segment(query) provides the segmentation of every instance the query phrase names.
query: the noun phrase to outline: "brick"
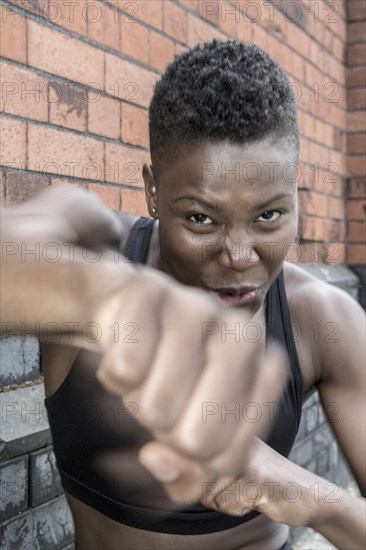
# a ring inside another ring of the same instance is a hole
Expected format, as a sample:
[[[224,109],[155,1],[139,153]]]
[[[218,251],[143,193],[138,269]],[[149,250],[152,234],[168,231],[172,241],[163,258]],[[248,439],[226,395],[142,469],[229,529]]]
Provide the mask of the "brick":
[[[347,83],[349,88],[361,86],[366,86],[366,72],[364,67],[360,66],[354,66],[356,67],[351,67],[347,69]]]
[[[328,210],[327,204],[328,198],[326,195],[323,195],[309,191],[303,191],[299,190],[299,207],[302,212],[309,215],[323,216],[327,216]]]
[[[0,466],[0,521],[2,521],[21,512],[27,508],[28,504],[28,460],[26,455],[3,463]]]
[[[351,179],[350,178],[347,192],[347,196],[353,198],[366,198],[366,178],[362,178],[360,179]]]
[[[8,172],[6,180],[6,200],[7,206],[13,206],[21,203],[30,198],[34,194],[49,186],[50,182],[49,177],[41,174],[22,171],[15,172]],[[24,350],[21,351],[22,355],[19,355],[19,361],[23,356]],[[16,368],[13,364],[11,368]],[[27,353],[31,353],[29,349]],[[30,359],[32,362],[32,358],[30,355]],[[19,373],[17,377],[18,380]]]
[[[352,66],[355,65],[364,65],[366,62],[366,48],[364,43],[362,44],[358,44],[350,45],[347,49],[347,59],[348,65]]]
[[[88,9],[86,4],[90,0],[85,0],[82,2],[78,2],[67,0],[53,0],[47,4],[47,9],[42,10],[48,20],[57,25],[65,28],[77,34],[85,36],[86,35],[87,19],[93,19],[95,16],[95,7]]]
[[[348,172],[351,177],[356,176],[362,176],[366,175],[366,159],[364,153],[363,155],[355,156],[349,156],[347,159],[347,164]]]
[[[366,88],[364,87],[362,88],[356,88],[348,90],[347,99],[347,105],[350,110],[357,110],[366,109]]]
[[[212,24],[212,25],[219,26],[220,19],[222,16],[222,12],[221,8],[222,4],[226,7],[226,3],[223,3],[219,0],[215,0],[208,2],[205,0],[198,0],[198,11],[202,19]],[[232,6],[229,7],[233,10],[235,8]]]
[[[193,11],[194,11],[198,10],[198,0],[178,0],[181,5]]]
[[[114,139],[119,139],[120,135],[120,103],[118,100],[109,98],[104,96],[100,96],[97,101],[88,103],[88,130],[93,133]]]
[[[6,178],[5,172],[1,171],[0,172],[0,206],[1,208],[5,206],[4,190]]]
[[[253,24],[252,29],[252,42],[260,47],[266,51],[268,50],[268,33],[261,27],[257,24]]]
[[[28,139],[28,167],[33,170],[60,175],[72,176],[84,179],[89,179],[104,180],[103,148],[103,142],[90,138],[50,128],[43,127],[38,125],[33,125],[29,128]]]
[[[48,0],[7,0],[12,4],[26,11],[28,11],[40,17],[45,17],[47,12],[47,4]]]
[[[297,464],[301,466],[305,465],[311,458],[313,454],[313,444],[311,438],[306,438],[300,442],[300,444],[294,447],[291,452],[289,458]]]
[[[21,63],[26,63],[26,18],[4,6],[0,6],[0,55],[3,57],[12,59]]]
[[[323,476],[325,475],[328,470],[329,466],[328,450],[327,448],[322,450],[316,458],[316,470],[318,475]]]
[[[194,47],[198,43],[202,43],[213,40],[215,38],[223,40],[226,40],[227,38],[221,31],[214,27],[209,26],[208,24],[188,13],[187,24],[187,45],[190,47]],[[243,30],[241,33],[240,39],[242,39]],[[239,34],[240,24],[238,28],[238,32]],[[249,22],[247,26],[250,26]]]
[[[319,241],[330,240],[338,240],[337,236],[337,227],[335,223],[330,221],[331,220],[317,218],[319,219],[315,219],[315,240]]]
[[[305,63],[303,59],[298,55],[293,53],[292,62],[292,73],[295,78],[301,82],[305,82]]]
[[[281,66],[289,75],[293,75],[294,72],[293,69],[294,52],[284,44],[281,44],[280,51],[280,58],[279,62]],[[304,85],[299,83],[293,84],[292,82],[293,89],[297,103],[302,100],[304,89]],[[294,81],[290,77],[290,81]]]
[[[350,221],[365,221],[366,217],[366,200],[357,199],[353,200],[352,199],[347,201],[347,219]]]
[[[332,54],[342,63],[344,63],[345,59],[346,50],[344,42],[337,36],[333,36],[333,45]]]
[[[122,18],[118,12],[110,9],[103,4],[97,3],[100,10],[100,15],[97,19],[93,16],[88,22],[88,27],[87,31],[89,39],[104,45],[114,50],[119,50],[120,22]]]
[[[140,192],[136,190],[126,189],[121,189],[122,199],[122,203],[121,208],[123,211],[132,213],[141,216],[149,216],[146,204],[144,193]]]
[[[186,11],[174,4],[170,2],[163,2],[163,29],[165,33],[182,42],[185,43],[187,39],[187,16]]]
[[[145,147],[149,147],[148,117],[148,112],[144,110],[129,104],[123,103],[121,106],[121,137],[124,142]]]
[[[0,132],[2,141],[2,145],[0,149],[0,165],[13,166],[20,168],[25,166],[26,156],[26,125],[24,122],[8,118],[2,117],[0,119]]]
[[[329,453],[329,466],[331,467],[337,464],[338,462],[339,453],[338,449],[338,445],[336,441],[333,441],[328,449]]]
[[[365,244],[360,245],[354,244],[349,244],[347,247],[346,263],[349,264],[365,264],[366,262],[366,249],[364,245]]]
[[[26,549],[35,548],[45,550],[53,550],[64,546],[72,541],[74,533],[73,522],[70,510],[64,495],[24,513],[14,519],[4,523],[2,526],[2,539],[3,543],[2,550],[11,550],[15,548],[22,548]]]
[[[230,37],[233,38],[238,38],[238,27],[240,23],[240,13],[236,11],[234,6],[229,5],[228,3],[220,2],[219,16],[218,24],[220,29]],[[199,9],[199,13],[201,13],[201,9]]]
[[[2,83],[2,105],[4,112],[15,115],[35,120],[44,121],[48,120],[47,81],[48,80],[28,70],[18,67],[16,69],[12,66],[2,62],[0,67]]]
[[[346,246],[342,243],[327,243],[327,249],[324,256],[323,262],[327,264],[344,264],[346,261]],[[335,244],[335,249],[334,247]]]
[[[310,37],[306,33],[300,29],[295,25],[289,23],[287,34],[287,44],[301,55],[304,59],[309,59],[310,55],[310,49],[312,41]]]
[[[362,242],[364,243],[366,239],[366,226],[365,222],[349,222],[348,225],[347,240],[353,242]]]
[[[114,5],[124,11],[128,16],[141,21],[157,29],[162,30],[162,0],[154,0],[154,3],[150,0],[134,0],[134,2],[127,3],[127,6],[125,0],[113,0],[113,5]]]
[[[328,217],[342,220],[344,219],[345,211],[344,200],[343,198],[327,197],[328,212],[327,213]]]
[[[347,128],[349,132],[362,132],[366,131],[366,113],[363,111],[354,111],[352,112],[348,112],[347,115]]]
[[[350,21],[361,20],[366,19],[366,3],[362,0],[349,0],[346,4],[347,20]]]
[[[126,146],[112,143],[106,143],[105,178],[107,182],[124,184],[135,187],[143,187],[142,168],[144,163],[150,163],[150,154],[146,151],[141,150]]]
[[[1,420],[2,424],[0,435],[0,453],[3,459],[11,458],[32,451],[45,445],[51,444],[51,436],[44,403],[44,388],[43,383],[0,393],[0,403],[2,414]]]
[[[151,30],[150,35],[150,66],[160,71],[164,71],[167,65],[173,60],[174,56],[174,46],[173,42],[162,36],[158,34]]]
[[[34,507],[46,501],[56,497],[63,492],[59,473],[57,468],[55,455],[51,446],[46,448],[30,453],[30,505]]]
[[[159,76],[130,62],[106,53],[106,78],[105,89],[108,94],[113,95],[121,99],[135,103],[148,108],[153,92],[154,86]]]
[[[92,48],[91,46],[57,31],[29,20],[28,23],[28,56],[29,64],[55,75],[62,76],[68,79],[85,84],[91,84],[95,87],[103,88],[103,84],[104,64],[103,59],[104,53],[96,48]],[[45,48],[43,44],[47,44],[50,46]]]
[[[0,525],[0,539],[2,542],[2,550],[12,550],[16,548],[22,548],[27,549],[34,548],[33,529],[33,519],[32,514],[26,512]]]
[[[118,187],[114,187],[105,185],[89,184],[88,187],[89,191],[97,195],[107,207],[117,211],[121,209],[120,189]]]
[[[131,20],[123,21],[122,19],[121,24],[120,35],[121,39],[120,44],[120,50],[123,54],[147,64],[149,63],[149,33],[148,29],[136,21]]]
[[[81,131],[86,131],[86,116],[87,112],[86,99],[86,95],[81,88],[78,88],[71,84],[55,81],[49,81],[48,91],[50,104],[50,122],[53,124]]]
[[[348,24],[347,27],[347,41],[349,44],[353,44],[359,42],[365,42],[366,38],[366,21],[361,21],[363,22],[353,22]]]
[[[174,54],[176,55],[180,55],[180,54],[185,52],[189,49],[181,45],[176,43],[174,46]]]
[[[263,23],[263,27],[272,35],[268,37],[269,47],[268,51],[272,57],[277,58],[273,51],[272,46],[277,47],[275,45],[279,40],[287,44],[288,36],[288,29],[290,24],[285,20],[279,10],[274,9],[273,14],[273,18],[269,10],[266,19]]]
[[[320,450],[329,445],[333,439],[333,437],[328,425],[327,424],[327,420],[323,406],[319,402],[319,412],[318,423],[321,428],[315,433],[313,438],[315,450],[315,454],[319,450]],[[333,408],[330,404],[330,413],[333,414]],[[337,417],[333,418],[333,422],[337,422]]]

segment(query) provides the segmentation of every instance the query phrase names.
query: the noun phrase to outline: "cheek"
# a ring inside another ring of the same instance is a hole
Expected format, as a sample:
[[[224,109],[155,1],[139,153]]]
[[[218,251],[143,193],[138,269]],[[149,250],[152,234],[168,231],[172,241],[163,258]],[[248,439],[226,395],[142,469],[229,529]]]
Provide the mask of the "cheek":
[[[176,231],[170,231],[161,236],[161,244],[164,255],[169,258],[169,262],[174,262],[175,265],[179,265],[181,269],[198,271],[203,265],[207,248],[211,246],[211,242],[207,236],[198,236],[178,228]]]
[[[266,264],[278,264],[286,260],[289,255],[291,256],[294,254],[293,249],[299,246],[296,244],[297,226],[297,219],[294,218],[273,234],[265,238],[261,239],[261,252],[262,259]]]

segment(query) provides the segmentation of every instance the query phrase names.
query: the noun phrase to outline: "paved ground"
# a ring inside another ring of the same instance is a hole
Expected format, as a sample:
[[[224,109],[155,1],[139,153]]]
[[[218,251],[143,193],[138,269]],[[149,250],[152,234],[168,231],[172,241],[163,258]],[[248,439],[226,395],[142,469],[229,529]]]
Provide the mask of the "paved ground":
[[[301,537],[301,538],[298,542],[293,545],[294,550],[337,550],[335,546],[334,546],[325,539],[322,536],[310,529]],[[356,484],[353,480],[346,488],[348,490],[355,496],[359,496],[360,494]]]

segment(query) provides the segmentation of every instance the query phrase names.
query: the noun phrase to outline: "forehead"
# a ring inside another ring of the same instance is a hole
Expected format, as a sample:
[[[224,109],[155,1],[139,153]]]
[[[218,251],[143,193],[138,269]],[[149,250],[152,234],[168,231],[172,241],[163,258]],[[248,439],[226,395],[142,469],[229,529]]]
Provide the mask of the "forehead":
[[[276,143],[271,143],[268,138],[248,144],[236,144],[226,141],[212,143],[207,142],[186,152],[184,155],[176,154],[161,172],[160,180],[163,186],[167,186],[173,192],[183,185],[193,187],[197,190],[207,191],[212,190],[224,192],[229,188],[251,193],[268,188],[268,184],[286,185],[291,188],[296,187],[296,156],[288,147],[285,140],[280,140]]]

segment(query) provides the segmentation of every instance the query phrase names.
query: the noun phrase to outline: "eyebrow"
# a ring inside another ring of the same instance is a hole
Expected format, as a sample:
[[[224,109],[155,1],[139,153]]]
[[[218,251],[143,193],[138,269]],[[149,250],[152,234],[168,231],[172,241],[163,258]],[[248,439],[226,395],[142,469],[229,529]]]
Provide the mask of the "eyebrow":
[[[177,202],[181,200],[189,200],[197,202],[201,204],[206,207],[216,210],[220,212],[224,211],[219,206],[204,199],[200,197],[193,195],[185,195],[177,198],[172,202]]]
[[[185,195],[177,198],[172,202],[177,202],[181,200],[189,200],[197,202],[202,205],[209,208],[216,210],[221,213],[224,210],[215,204],[208,201],[200,197],[193,195]],[[287,193],[280,193],[275,196],[257,205],[256,204],[256,209],[261,210],[265,208],[269,205],[276,201],[286,197],[292,198],[292,195]]]

